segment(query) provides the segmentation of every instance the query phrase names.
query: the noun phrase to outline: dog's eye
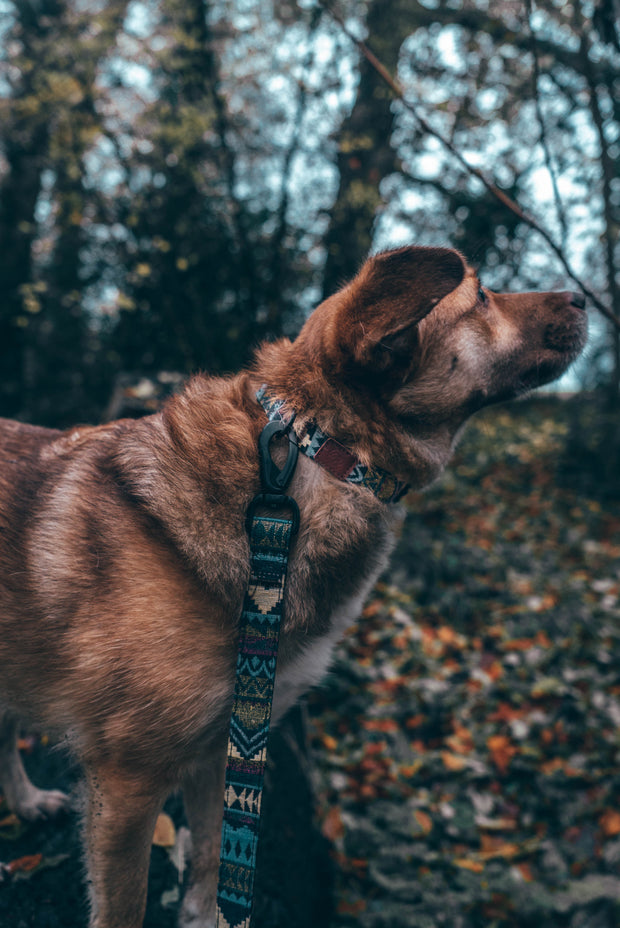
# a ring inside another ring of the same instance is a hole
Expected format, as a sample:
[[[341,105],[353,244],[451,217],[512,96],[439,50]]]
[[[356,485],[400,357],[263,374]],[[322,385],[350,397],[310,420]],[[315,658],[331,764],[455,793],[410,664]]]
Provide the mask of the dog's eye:
[[[487,296],[482,287],[480,287],[478,293],[478,297],[480,301],[483,305],[486,305],[487,301]]]

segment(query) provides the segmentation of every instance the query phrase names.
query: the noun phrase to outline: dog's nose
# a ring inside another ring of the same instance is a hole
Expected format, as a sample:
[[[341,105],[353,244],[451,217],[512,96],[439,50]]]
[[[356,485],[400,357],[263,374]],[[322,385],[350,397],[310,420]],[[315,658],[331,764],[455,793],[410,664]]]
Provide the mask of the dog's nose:
[[[572,292],[569,294],[570,300],[570,304],[575,307],[580,309],[584,309],[586,304],[586,298],[584,294],[580,292]]]

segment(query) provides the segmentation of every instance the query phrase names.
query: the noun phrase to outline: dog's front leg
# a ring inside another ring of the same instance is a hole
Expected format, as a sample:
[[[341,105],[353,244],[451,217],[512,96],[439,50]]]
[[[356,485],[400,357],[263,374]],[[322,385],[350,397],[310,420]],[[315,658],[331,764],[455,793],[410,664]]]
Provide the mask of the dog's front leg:
[[[32,820],[49,818],[70,807],[70,798],[58,790],[41,790],[33,785],[26,774],[17,745],[18,722],[10,713],[0,712],[0,785],[9,806],[23,820]]]
[[[142,928],[145,910],[150,852],[156,819],[169,789],[151,777],[141,777],[138,772],[99,766],[86,772],[85,841],[91,909],[90,928]]]
[[[192,848],[191,881],[186,893],[179,921],[180,928],[212,928],[215,924],[215,911],[223,810],[225,771],[225,744],[222,744],[206,759],[183,779],[183,794],[186,813],[192,837]]]

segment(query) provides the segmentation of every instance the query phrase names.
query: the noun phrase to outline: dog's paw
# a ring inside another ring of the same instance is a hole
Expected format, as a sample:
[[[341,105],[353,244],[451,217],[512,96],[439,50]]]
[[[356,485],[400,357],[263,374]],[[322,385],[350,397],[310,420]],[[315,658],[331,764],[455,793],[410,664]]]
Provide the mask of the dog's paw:
[[[25,792],[12,804],[14,812],[22,819],[28,821],[44,820],[52,818],[62,812],[71,810],[71,800],[65,793],[55,790],[41,790],[32,786]]]

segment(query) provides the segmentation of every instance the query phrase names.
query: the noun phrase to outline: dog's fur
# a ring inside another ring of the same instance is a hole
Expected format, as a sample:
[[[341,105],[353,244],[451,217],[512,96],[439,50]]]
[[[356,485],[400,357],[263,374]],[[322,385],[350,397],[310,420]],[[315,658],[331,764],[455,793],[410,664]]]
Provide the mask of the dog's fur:
[[[234,677],[237,626],[250,565],[244,513],[259,488],[257,440],[266,418],[254,395],[261,383],[297,413],[296,428],[311,419],[368,464],[379,465],[419,489],[435,478],[449,459],[461,425],[475,410],[559,376],[584,346],[586,327],[582,298],[572,293],[497,294],[482,290],[475,273],[454,250],[406,247],[370,258],[354,281],[317,308],[295,340],[263,345],[251,370],[229,379],[196,377],[155,416],[60,432],[2,420],[0,448],[0,740],[1,784],[8,802],[19,815],[31,819],[56,813],[67,801],[62,793],[38,791],[27,779],[14,743],[18,717],[68,734],[85,771],[85,842],[92,902],[91,925],[100,928],[138,928],[143,920],[150,844],[156,817],[167,794],[181,784],[194,843],[193,878],[185,900],[181,924],[201,928],[212,926],[222,803],[224,756]],[[290,561],[274,708],[276,718],[325,671],[333,643],[357,613],[390,552],[399,507],[379,502],[367,489],[340,482],[302,454],[289,491],[299,503],[302,524]]]

